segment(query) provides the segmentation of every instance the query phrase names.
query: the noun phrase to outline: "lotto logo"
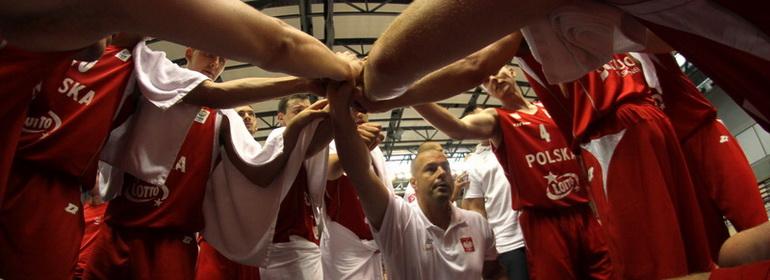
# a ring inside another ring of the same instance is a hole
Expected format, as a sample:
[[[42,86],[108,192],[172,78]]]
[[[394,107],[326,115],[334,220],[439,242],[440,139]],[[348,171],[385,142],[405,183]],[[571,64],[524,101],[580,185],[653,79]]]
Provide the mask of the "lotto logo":
[[[464,237],[460,238],[460,240],[461,243],[465,252],[474,252],[475,250],[475,248],[473,242],[472,237]]]

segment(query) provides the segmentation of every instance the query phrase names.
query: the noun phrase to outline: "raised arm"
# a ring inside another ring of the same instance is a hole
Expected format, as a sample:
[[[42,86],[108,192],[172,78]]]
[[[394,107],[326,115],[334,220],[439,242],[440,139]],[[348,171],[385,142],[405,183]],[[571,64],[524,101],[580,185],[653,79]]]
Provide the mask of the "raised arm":
[[[292,94],[305,92],[318,91],[321,87],[318,81],[294,77],[281,77],[277,78],[247,78],[218,83],[210,81],[204,81],[191,91],[183,100],[187,103],[215,108],[233,108],[238,106],[260,102]]]
[[[387,188],[371,169],[371,160],[368,147],[357,135],[357,129],[350,112],[350,96],[353,90],[352,84],[346,83],[330,83],[327,87],[327,94],[330,104],[330,112],[332,119],[334,136],[337,147],[337,152],[344,170],[356,188],[363,210],[370,224],[374,229],[379,230],[388,206],[390,193]]]
[[[310,78],[330,78],[336,80],[352,80],[360,71],[360,67],[336,55],[317,39],[273,17],[268,16],[239,0],[202,0],[174,1],[138,0],[130,1],[108,0],[58,1],[32,0],[14,3],[5,1],[0,4],[0,14],[4,20],[0,24],[3,36],[18,46],[41,50],[70,50],[85,47],[106,36],[120,31],[129,32],[160,38],[240,61],[248,62],[269,71]]]
[[[373,47],[364,74],[366,89],[366,96],[374,100],[391,99],[406,90],[414,81],[435,70],[472,53],[512,32],[518,30],[531,20],[545,15],[553,8],[569,0],[525,1],[521,0],[451,1],[443,1],[417,0],[401,13],[381,36]]]
[[[412,107],[432,125],[449,136],[454,139],[472,139],[483,140],[493,138],[496,132],[497,122],[496,111],[490,107],[479,113],[468,115],[461,119],[459,119],[453,115],[446,109],[436,104],[433,103],[429,104],[418,105]]]
[[[239,171],[248,179],[257,186],[264,187],[268,187],[283,169],[296,145],[301,132],[305,127],[315,119],[328,117],[328,112],[321,109],[326,103],[318,104],[318,103],[304,110],[288,123],[283,135],[283,149],[278,156],[269,162],[257,166],[244,162],[235,152],[229,133],[229,122],[223,121],[220,135],[223,139],[224,146],[228,156]]]
[[[360,101],[369,111],[382,112],[394,108],[440,101],[464,92],[484,82],[489,76],[495,74],[504,65],[512,60],[519,48],[522,38],[521,34],[517,31],[472,54],[449,65],[427,75],[414,84],[401,96],[394,99],[377,102]]]

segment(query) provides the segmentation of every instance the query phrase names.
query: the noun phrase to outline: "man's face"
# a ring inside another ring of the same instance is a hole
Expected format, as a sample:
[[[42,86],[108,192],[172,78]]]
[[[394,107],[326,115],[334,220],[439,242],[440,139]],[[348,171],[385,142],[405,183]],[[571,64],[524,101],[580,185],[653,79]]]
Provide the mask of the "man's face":
[[[196,49],[188,48],[185,56],[188,61],[187,68],[201,73],[214,80],[223,72],[225,65],[226,61],[224,58]]]
[[[302,99],[295,98],[288,100],[286,111],[285,113],[281,112],[278,113],[278,118],[280,123],[285,126],[298,114],[303,110],[310,106],[311,104],[309,99]]]
[[[489,94],[494,97],[499,99],[505,94],[516,91],[516,75],[515,70],[511,67],[504,67],[499,70],[497,74],[489,78],[483,85]]]
[[[418,200],[431,200],[439,202],[448,202],[454,187],[454,181],[452,177],[449,163],[443,152],[436,150],[431,150],[420,153],[415,159],[416,163],[413,172],[411,182],[413,184]]]
[[[255,134],[257,129],[256,124],[256,118],[253,109],[249,106],[241,106],[236,108],[236,111],[243,120],[245,125],[248,130],[252,135]]]

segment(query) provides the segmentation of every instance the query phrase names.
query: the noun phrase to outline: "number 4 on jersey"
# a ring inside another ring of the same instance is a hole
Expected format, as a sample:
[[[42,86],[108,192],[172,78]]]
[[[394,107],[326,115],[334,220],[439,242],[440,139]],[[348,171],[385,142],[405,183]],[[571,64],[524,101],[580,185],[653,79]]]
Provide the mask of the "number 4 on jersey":
[[[550,142],[551,140],[550,134],[548,132],[544,124],[540,124],[539,126],[540,134],[541,139],[545,140],[546,142]]]

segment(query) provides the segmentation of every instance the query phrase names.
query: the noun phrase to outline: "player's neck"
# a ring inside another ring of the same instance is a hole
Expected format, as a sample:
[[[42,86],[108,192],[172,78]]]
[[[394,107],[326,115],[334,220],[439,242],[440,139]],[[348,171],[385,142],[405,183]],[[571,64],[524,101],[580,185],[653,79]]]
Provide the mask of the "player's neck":
[[[451,206],[447,201],[442,201],[426,199],[427,200],[419,201],[418,199],[418,205],[420,206],[421,210],[431,223],[444,230],[447,229],[451,221],[451,217],[452,213]]]
[[[522,110],[528,112],[534,107],[531,103],[524,99],[513,95],[509,95],[500,99],[503,108],[509,110],[513,111],[517,111]]]

